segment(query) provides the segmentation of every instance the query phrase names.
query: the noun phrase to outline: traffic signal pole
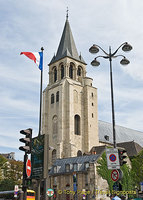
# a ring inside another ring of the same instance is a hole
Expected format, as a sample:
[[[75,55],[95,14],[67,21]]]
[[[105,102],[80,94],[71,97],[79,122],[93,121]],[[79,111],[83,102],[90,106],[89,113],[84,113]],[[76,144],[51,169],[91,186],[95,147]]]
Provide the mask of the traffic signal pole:
[[[27,192],[26,179],[26,165],[27,157],[28,157],[26,152],[25,151],[24,160],[23,173],[23,180],[22,191],[24,192],[23,196],[23,200],[26,200]]]
[[[45,134],[44,141],[44,200],[47,200],[48,196],[47,198],[47,194],[46,191],[47,193],[48,183],[48,167],[49,153],[49,135],[47,134]]]
[[[23,130],[20,131],[21,134],[25,135],[25,138],[18,139],[20,140],[18,141],[25,143],[25,146],[20,146],[19,149],[25,152],[24,159],[23,174],[23,184],[22,189],[24,193],[23,198],[23,200],[26,200],[27,192],[27,185],[26,181],[27,177],[26,172],[26,164],[28,156],[28,154],[31,154],[31,150],[32,134],[32,130],[30,127],[29,129]]]

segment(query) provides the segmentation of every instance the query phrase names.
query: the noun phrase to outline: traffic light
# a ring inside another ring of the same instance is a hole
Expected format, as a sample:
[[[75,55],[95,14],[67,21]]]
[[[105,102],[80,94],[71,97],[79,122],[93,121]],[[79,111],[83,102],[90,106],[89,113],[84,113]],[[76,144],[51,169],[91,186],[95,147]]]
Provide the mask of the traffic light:
[[[128,156],[124,155],[127,151],[124,149],[118,149],[119,155],[120,166],[122,166],[128,162],[124,160],[124,159]]]
[[[31,153],[31,149],[32,137],[32,130],[30,127],[29,129],[23,130],[22,130],[19,132],[27,137],[19,139],[19,141],[25,143],[25,146],[20,146],[19,149],[23,151],[26,151],[24,152],[30,154]]]

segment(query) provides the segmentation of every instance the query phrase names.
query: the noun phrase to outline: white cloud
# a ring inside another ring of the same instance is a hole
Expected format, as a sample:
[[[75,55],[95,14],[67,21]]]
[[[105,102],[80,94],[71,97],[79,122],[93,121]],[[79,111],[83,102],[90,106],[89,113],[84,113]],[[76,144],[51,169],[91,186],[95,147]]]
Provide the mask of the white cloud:
[[[142,28],[143,24],[143,2],[139,0],[102,0],[98,1],[90,0],[74,0],[70,1],[64,0],[55,0],[48,2],[45,0],[26,0],[20,1],[2,0],[0,8],[0,22],[1,30],[0,39],[1,43],[0,48],[0,91],[1,95],[0,102],[0,115],[1,127],[0,131],[2,136],[6,135],[15,138],[19,139],[19,130],[32,126],[35,135],[37,135],[39,111],[39,89],[40,73],[35,64],[27,58],[19,55],[21,51],[40,51],[41,47],[44,46],[44,84],[43,89],[48,83],[48,64],[52,58],[57,49],[63,29],[66,17],[66,10],[68,5],[69,11],[69,20],[78,51],[80,52],[87,63],[87,76],[94,78],[94,86],[98,88],[98,114],[100,120],[111,121],[111,110],[109,68],[109,64],[108,60],[100,60],[101,64],[99,68],[91,68],[90,63],[96,55],[91,55],[88,51],[89,47],[94,43],[101,45],[107,52],[110,45],[113,51],[122,43],[127,41],[133,46],[133,50],[129,53],[125,54],[130,61],[130,65],[126,67],[120,67],[120,58],[113,61],[114,95],[116,119],[116,123],[131,128],[143,131],[142,124],[142,115],[143,99],[142,95],[143,85],[143,62],[142,58],[143,32]],[[16,149],[19,143],[12,141],[12,147]],[[3,146],[9,146],[6,139],[3,142]],[[119,50],[119,54],[124,53]]]

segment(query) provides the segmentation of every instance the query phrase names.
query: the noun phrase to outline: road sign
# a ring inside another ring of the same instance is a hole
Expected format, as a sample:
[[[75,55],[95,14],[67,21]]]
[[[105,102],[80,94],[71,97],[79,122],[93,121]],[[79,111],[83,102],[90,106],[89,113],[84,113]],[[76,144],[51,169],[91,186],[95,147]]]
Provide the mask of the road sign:
[[[143,182],[140,183],[141,189],[142,192],[143,190]]]
[[[54,194],[54,190],[50,188],[46,190],[48,191],[46,192],[49,197],[52,197]]]
[[[113,181],[117,181],[119,178],[119,174],[118,170],[112,170],[111,174],[111,178]]]
[[[18,185],[15,185],[14,190],[14,197],[17,197],[18,192],[19,188]]]
[[[116,155],[114,154],[110,154],[109,159],[111,162],[115,162],[116,160]]]
[[[106,153],[107,163],[108,169],[120,169],[119,158],[118,153],[118,149],[114,148],[108,148],[106,149]]]
[[[30,177],[31,175],[31,161],[28,159],[26,163],[26,171],[27,177]]]

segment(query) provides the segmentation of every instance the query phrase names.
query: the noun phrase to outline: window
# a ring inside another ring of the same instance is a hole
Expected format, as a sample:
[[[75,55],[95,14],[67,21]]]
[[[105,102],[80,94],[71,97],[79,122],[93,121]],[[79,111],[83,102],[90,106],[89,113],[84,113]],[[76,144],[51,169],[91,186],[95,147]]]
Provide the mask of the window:
[[[54,82],[58,81],[57,80],[57,70],[58,69],[54,68]]]
[[[53,164],[56,160],[56,150],[55,148],[52,152],[52,162]]]
[[[73,67],[74,66],[70,65],[69,72],[69,77],[73,79]]]
[[[66,164],[65,167],[66,172],[69,172],[70,170],[70,165],[68,164]]]
[[[74,131],[75,135],[80,135],[80,116],[79,115],[75,115],[74,118]]]
[[[81,76],[81,67],[78,67],[77,74],[79,76]]]
[[[56,186],[57,184],[57,177],[54,177],[53,180],[54,185]]]
[[[89,167],[89,162],[85,162],[85,169],[86,171]]]
[[[56,102],[59,102],[59,90],[56,94]]]
[[[52,94],[51,97],[51,104],[55,103],[54,102],[54,94]]]
[[[57,173],[57,166],[54,166],[54,173]]]
[[[94,96],[92,92],[92,95],[91,93],[92,97]]]
[[[82,156],[82,152],[79,150],[78,149],[77,156],[77,157]]]
[[[85,174],[85,185],[88,185],[88,174]]]
[[[61,79],[65,78],[64,77],[64,68],[62,64],[61,69]]]
[[[53,139],[57,140],[55,139],[57,139],[58,131],[58,117],[55,115],[54,114],[52,121],[52,126],[53,132],[52,130],[53,134]]]
[[[93,106],[94,106],[93,102],[92,105]]]
[[[104,137],[108,142],[109,140],[109,136],[108,135],[104,135]]]
[[[92,112],[92,118],[94,118],[94,114]]]
[[[76,163],[73,164],[73,169],[74,171],[78,171],[78,164]]]

